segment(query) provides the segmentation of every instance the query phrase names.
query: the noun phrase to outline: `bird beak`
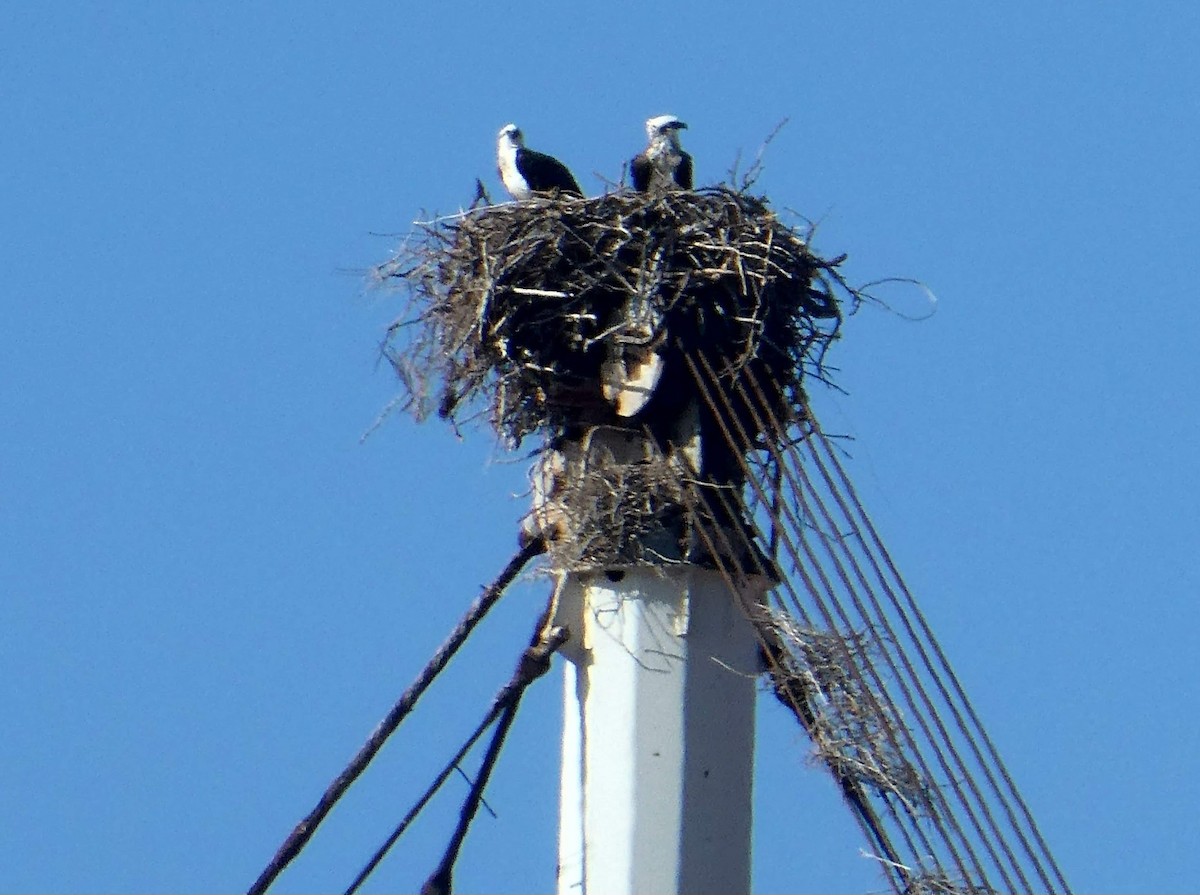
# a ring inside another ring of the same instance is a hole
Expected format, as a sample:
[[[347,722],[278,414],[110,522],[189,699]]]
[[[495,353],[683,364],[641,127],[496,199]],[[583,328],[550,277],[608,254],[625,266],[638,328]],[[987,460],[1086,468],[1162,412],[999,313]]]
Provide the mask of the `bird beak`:
[[[672,125],[675,129],[687,129],[688,125],[683,122],[677,122]]]

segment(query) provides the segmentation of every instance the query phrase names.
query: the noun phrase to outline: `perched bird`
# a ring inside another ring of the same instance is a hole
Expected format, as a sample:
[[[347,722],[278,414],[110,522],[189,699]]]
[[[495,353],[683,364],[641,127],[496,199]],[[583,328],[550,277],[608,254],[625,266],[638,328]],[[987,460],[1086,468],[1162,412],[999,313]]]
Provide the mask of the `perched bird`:
[[[515,200],[529,199],[534,193],[557,191],[582,198],[583,193],[574,177],[564,164],[551,156],[525,148],[523,134],[515,124],[507,124],[499,131],[497,156],[499,173],[505,187]]]
[[[655,192],[678,189],[691,190],[693,185],[693,165],[691,155],[684,151],[680,144],[679,131],[688,126],[673,115],[663,115],[646,120],[648,147],[631,161],[631,172],[634,188],[641,192]]]

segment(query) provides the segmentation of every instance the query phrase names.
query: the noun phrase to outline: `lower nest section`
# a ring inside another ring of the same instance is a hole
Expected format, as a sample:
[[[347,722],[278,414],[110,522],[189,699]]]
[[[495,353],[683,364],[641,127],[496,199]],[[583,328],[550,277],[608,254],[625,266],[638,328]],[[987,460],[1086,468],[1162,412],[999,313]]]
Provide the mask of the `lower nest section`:
[[[735,475],[718,482],[701,474],[694,446],[669,444],[665,448],[645,433],[614,427],[593,427],[576,439],[560,438],[543,450],[532,472],[532,509],[522,523],[523,538],[544,538],[552,565],[559,569],[577,571],[618,566],[656,566],[689,563],[732,572],[777,578],[772,566],[758,548],[742,508],[742,480]]]

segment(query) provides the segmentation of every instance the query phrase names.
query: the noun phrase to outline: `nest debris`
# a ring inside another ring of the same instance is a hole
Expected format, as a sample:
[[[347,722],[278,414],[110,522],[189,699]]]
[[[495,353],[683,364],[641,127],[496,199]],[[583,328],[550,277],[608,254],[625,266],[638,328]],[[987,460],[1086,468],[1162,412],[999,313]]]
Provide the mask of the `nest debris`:
[[[560,439],[546,447],[531,471],[533,507],[522,523],[523,538],[542,536],[553,568],[583,570],[617,565],[661,567],[686,562],[712,568],[750,568],[767,577],[775,576],[774,566],[755,545],[753,533],[739,513],[740,497],[733,486],[697,481],[686,455],[678,453],[665,454],[655,442],[625,428],[591,427],[578,440]]]
[[[662,417],[663,404],[678,394],[683,365],[672,355],[698,349],[710,352],[725,377],[747,366],[774,391],[770,398],[779,420],[795,419],[805,405],[804,377],[825,378],[824,353],[837,336],[843,312],[838,294],[858,299],[837,270],[845,256],[826,261],[811,250],[806,235],[783,223],[763,199],[721,187],[654,196],[621,192],[590,199],[544,198],[482,208],[419,226],[404,248],[376,272],[383,281],[402,281],[413,298],[408,314],[391,327],[385,349],[405,388],[404,404],[421,420],[434,411],[455,424],[484,415],[507,446],[514,449],[535,432],[550,438],[579,426],[620,423],[601,388],[604,361],[616,351],[638,348],[664,356],[664,379],[643,416]]]
[[[902,895],[995,895],[995,889],[967,880],[956,880],[941,872],[926,872],[909,876]]]
[[[787,703],[788,694],[805,693],[809,717],[807,726],[814,745],[814,759],[828,767],[836,779],[851,779],[869,787],[880,796],[900,798],[912,812],[932,816],[935,811],[933,785],[898,748],[904,721],[883,710],[888,701],[870,691],[863,670],[871,664],[872,643],[863,632],[820,631],[803,627],[782,613],[770,612],[758,624],[767,627],[775,642],[782,644],[785,650],[769,673],[776,693]]]

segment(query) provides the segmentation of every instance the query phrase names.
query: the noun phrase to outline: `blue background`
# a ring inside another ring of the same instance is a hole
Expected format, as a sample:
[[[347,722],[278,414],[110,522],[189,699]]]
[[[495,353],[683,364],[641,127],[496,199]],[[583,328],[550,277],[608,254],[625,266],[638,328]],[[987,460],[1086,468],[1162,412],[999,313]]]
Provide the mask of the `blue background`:
[[[1077,891],[1194,891],[1197,885],[1197,544],[1198,122],[1200,7],[1191,2],[833,3],[406,4],[47,2],[9,5],[0,38],[0,868],[5,891],[243,891],[475,596],[512,555],[526,467],[477,431],[461,442],[447,428],[392,415],[360,442],[398,390],[376,349],[401,296],[369,288],[366,271],[387,258],[416,217],[458,209],[480,175],[497,196],[493,135],[508,120],[522,125],[531,146],[564,158],[593,195],[643,143],[643,119],[669,111],[686,120],[699,184],[718,182],[786,116],[758,185],[779,206],[820,220],[815,246],[829,256],[846,250],[851,280],[919,276],[939,295],[938,313],[920,324],[870,306],[850,319],[831,357],[847,395],[815,394],[825,428],[854,435],[851,475]],[[523,643],[547,588],[535,578],[513,591],[280,883],[283,892],[343,888],[479,716]],[[884,883],[798,729],[767,699],[760,705],[755,886],[762,891],[878,891]],[[553,888],[559,692],[552,678],[530,691],[487,799],[499,817],[482,816],[468,838],[456,881],[462,890],[527,891]],[[439,855],[466,784],[458,778],[371,880],[376,889],[415,890]],[[924,313],[919,293],[891,295],[898,312]]]

